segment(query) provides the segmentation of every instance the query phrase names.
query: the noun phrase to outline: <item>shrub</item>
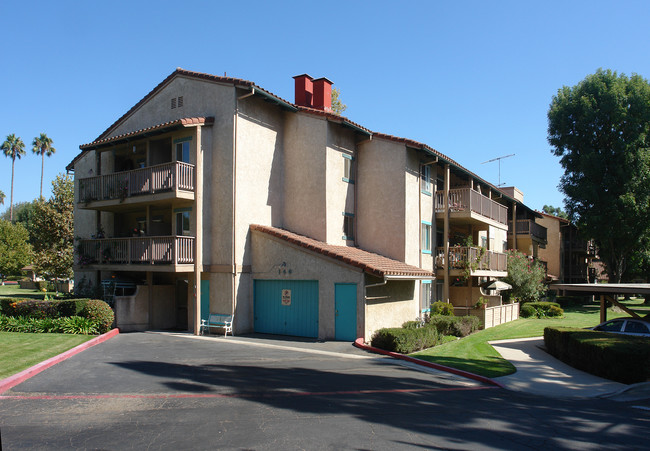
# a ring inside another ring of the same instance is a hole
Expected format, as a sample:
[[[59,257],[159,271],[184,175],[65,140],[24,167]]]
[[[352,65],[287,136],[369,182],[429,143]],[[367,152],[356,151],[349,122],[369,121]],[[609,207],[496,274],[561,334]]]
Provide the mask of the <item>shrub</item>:
[[[561,327],[553,328],[547,327],[544,331],[544,337],[545,345],[549,353],[564,362],[574,367],[598,376],[628,384],[646,381],[650,378],[650,341],[646,338],[607,333],[589,330]]]
[[[432,303],[430,307],[430,315],[434,315],[453,316],[454,308],[452,304],[445,302],[439,301],[435,301],[437,302]]]
[[[92,299],[87,301],[80,313],[80,316],[86,318],[90,319],[96,322],[99,333],[104,333],[110,330],[114,320],[114,315],[113,311],[107,303],[101,300]]]
[[[510,297],[515,297],[523,301],[537,301],[544,290],[544,281],[546,276],[546,272],[544,268],[539,262],[532,260],[524,254],[515,250],[507,250],[507,267],[508,275],[503,278],[503,281],[512,285],[512,289],[507,292]]]
[[[522,304],[520,307],[520,316],[523,318],[527,318],[535,316],[536,317],[537,315],[537,311],[533,307],[528,304]]]
[[[404,354],[408,354],[420,350],[435,346],[440,340],[440,336],[437,330],[433,327],[407,328],[384,328],[379,330],[374,333],[371,341],[372,346],[389,351]]]
[[[453,335],[459,337],[464,337],[477,330],[478,330],[480,321],[478,317],[472,316],[465,316],[459,317],[453,316],[435,315],[428,318],[428,326],[436,328],[441,335]]]
[[[97,334],[98,330],[97,326],[93,320],[76,316],[61,318],[31,318],[22,316],[18,317],[12,317],[0,316],[0,331],[28,333],[57,333],[80,334]]]
[[[548,317],[560,317],[564,315],[564,310],[558,306],[553,305],[549,307],[547,314]]]
[[[40,319],[45,318],[54,318],[58,316],[58,313],[55,307],[51,301],[28,299],[30,300],[22,300],[15,303],[14,309],[14,315]]]
[[[422,323],[419,321],[408,321],[404,323],[403,323],[401,327],[405,329],[414,329],[422,327]]]

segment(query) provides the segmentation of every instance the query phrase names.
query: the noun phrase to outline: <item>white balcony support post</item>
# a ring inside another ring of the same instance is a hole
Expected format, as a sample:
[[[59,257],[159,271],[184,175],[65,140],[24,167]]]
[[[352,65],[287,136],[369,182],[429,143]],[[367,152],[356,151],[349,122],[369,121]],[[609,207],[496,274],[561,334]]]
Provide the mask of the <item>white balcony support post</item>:
[[[201,312],[201,288],[202,256],[203,209],[203,155],[201,126],[196,126],[195,129],[195,147],[196,151],[195,172],[196,181],[195,190],[195,199],[193,212],[195,233],[194,270],[195,291],[196,295],[194,313],[194,335],[200,334]]]

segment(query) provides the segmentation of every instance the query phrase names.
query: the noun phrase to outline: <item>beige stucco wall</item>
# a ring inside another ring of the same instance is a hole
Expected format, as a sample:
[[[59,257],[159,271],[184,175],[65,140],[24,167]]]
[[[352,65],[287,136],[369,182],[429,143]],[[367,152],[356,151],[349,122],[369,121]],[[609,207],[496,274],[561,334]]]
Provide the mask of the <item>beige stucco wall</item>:
[[[284,132],[284,227],[294,232],[322,241],[327,241],[326,214],[326,180],[327,154],[325,150],[328,138],[327,123],[325,119],[302,113],[287,113]]]
[[[406,212],[406,194],[405,169],[407,164],[405,146],[395,142],[378,138],[360,144],[358,153],[357,210],[357,243],[359,247],[401,261],[406,260],[406,238],[405,234]]]
[[[419,316],[419,307],[416,290],[417,285],[415,281],[389,281],[385,286],[370,287],[367,289],[366,314],[365,340],[370,341],[374,332],[381,328],[390,327],[400,327],[404,322],[414,320]],[[381,282],[381,280],[373,277],[368,277],[366,283],[369,285]]]
[[[350,129],[346,129],[339,125],[327,122],[327,137],[325,177],[326,209],[325,215],[326,219],[326,243],[338,245],[354,245],[353,241],[343,240],[343,212],[355,214],[355,184],[343,181],[345,159],[344,154],[355,158],[353,166],[357,165],[354,134]]]
[[[291,280],[318,280],[319,294],[319,329],[318,338],[323,339],[335,339],[335,306],[334,297],[335,283],[357,283],[357,335],[362,336],[364,328],[363,289],[364,276],[361,270],[299,247],[257,231],[252,231],[252,272],[249,289],[252,294],[252,281],[256,279],[276,280],[280,279]],[[253,330],[253,313],[251,305],[247,326],[241,325],[247,330]],[[277,269],[284,261],[288,273],[279,275]]]

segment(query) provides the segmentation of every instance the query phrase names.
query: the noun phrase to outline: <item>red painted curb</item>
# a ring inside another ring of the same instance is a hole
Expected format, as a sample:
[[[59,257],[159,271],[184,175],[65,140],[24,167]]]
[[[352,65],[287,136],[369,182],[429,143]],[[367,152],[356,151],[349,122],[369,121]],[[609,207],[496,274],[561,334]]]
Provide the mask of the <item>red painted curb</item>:
[[[79,345],[58,355],[46,360],[7,378],[0,380],[0,394],[32,377],[48,368],[77,354],[91,347],[108,340],[119,333],[119,329],[115,328],[108,332]]]
[[[496,386],[500,388],[506,388],[501,384],[491,379],[480,375],[434,363],[397,353],[384,350],[367,345],[363,342],[363,338],[359,338],[353,343],[356,347],[376,353],[386,355],[391,357],[434,369],[444,371],[481,382]]]

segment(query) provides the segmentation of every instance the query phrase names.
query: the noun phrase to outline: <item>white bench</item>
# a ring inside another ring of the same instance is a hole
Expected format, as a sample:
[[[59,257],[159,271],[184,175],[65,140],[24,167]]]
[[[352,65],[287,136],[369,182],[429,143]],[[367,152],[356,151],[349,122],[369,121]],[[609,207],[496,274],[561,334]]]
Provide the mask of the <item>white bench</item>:
[[[203,334],[203,331],[207,329],[208,335],[210,332],[210,327],[219,327],[224,329],[224,336],[226,336],[229,331],[233,337],[234,336],[232,328],[233,319],[233,315],[229,314],[210,313],[207,320],[203,319],[201,321],[200,329],[200,333]]]

